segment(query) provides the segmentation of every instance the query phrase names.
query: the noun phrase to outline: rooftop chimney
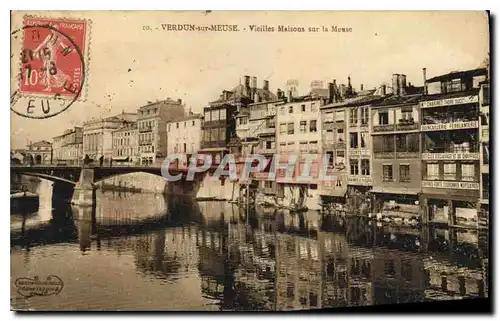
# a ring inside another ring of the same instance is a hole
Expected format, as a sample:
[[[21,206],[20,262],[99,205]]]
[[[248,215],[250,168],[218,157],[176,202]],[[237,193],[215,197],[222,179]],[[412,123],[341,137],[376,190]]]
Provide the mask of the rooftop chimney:
[[[251,80],[251,96],[249,97],[254,97],[257,91],[257,77],[252,77]]]
[[[332,103],[333,102],[335,93],[334,92],[334,83],[328,83],[328,85],[329,103]]]
[[[277,91],[276,95],[278,99],[282,99],[283,98],[283,94],[282,90],[278,88]]]
[[[386,86],[387,85],[383,84],[381,86],[381,96],[386,96]]]
[[[399,87],[399,74],[393,74],[392,77],[392,86],[393,94],[395,95],[399,95],[400,92]]]
[[[402,96],[406,94],[406,75],[404,74],[400,74],[398,77],[398,83],[399,95],[401,95]]]
[[[364,87],[362,83],[360,86],[360,91],[363,91]]]
[[[292,90],[289,90],[288,93],[288,102],[292,102],[293,97],[293,93]]]
[[[182,99],[179,99],[176,101],[180,104],[182,104]]]
[[[424,90],[423,94],[426,95],[427,95],[427,85],[426,80],[427,82],[426,77],[426,68],[423,68],[423,76]]]
[[[269,82],[268,80],[264,80],[263,83],[263,90],[267,90],[268,92],[269,88]]]

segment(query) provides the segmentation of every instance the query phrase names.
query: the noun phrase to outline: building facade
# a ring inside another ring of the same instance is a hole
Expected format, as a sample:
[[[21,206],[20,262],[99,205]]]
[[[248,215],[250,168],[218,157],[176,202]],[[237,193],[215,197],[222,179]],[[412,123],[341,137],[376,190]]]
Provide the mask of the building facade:
[[[96,161],[101,157],[103,157],[103,161],[109,162],[113,156],[113,132],[126,124],[135,122],[137,117],[136,113],[127,113],[123,112],[115,116],[88,121],[83,124],[83,158],[87,155],[92,159]]]
[[[427,94],[420,103],[421,115],[421,131],[423,147],[422,160],[422,193],[421,198],[424,221],[440,217],[447,218],[449,225],[456,225],[458,217],[472,220],[477,219],[481,189],[480,134],[479,118],[480,113],[479,98],[480,84],[486,80],[486,69],[476,69],[460,72],[455,72],[435,77],[425,82]]]
[[[419,110],[418,102],[422,95],[402,95],[394,94],[379,103],[372,105],[371,110],[373,155],[372,162],[372,170],[373,186],[372,193],[374,197],[373,212],[385,215],[392,214],[404,217],[419,217],[420,210],[418,197],[421,187],[421,176],[414,173],[421,173],[421,164]]]
[[[252,103],[276,100],[276,96],[269,90],[269,82],[265,80],[261,89],[257,87],[257,77],[244,76],[242,83],[231,90],[224,90],[218,100],[209,103],[209,106],[204,108],[204,120],[202,128],[203,136],[200,152],[211,155],[212,159],[212,164],[217,165],[227,153],[232,152],[233,154],[241,156],[243,147],[240,142],[241,138],[236,134],[236,115],[244,113],[248,113],[247,106]],[[243,117],[239,117],[239,121],[244,122]],[[244,129],[240,126],[240,135]],[[242,123],[239,125],[246,125]]]
[[[167,123],[167,133],[168,137],[167,148],[167,155],[180,154],[192,155],[196,153],[200,150],[201,146],[202,131],[201,129],[203,121],[203,117],[199,114],[192,114],[175,121]]]
[[[489,82],[481,85],[481,88],[479,96],[480,112],[480,138],[481,146],[480,150],[481,182],[480,186],[481,204],[481,214],[478,221],[479,227],[487,226],[487,223],[489,215],[489,206],[490,188],[489,173],[490,159],[489,136],[489,128],[490,116],[489,109],[490,101]]]
[[[57,136],[53,138],[52,146],[53,152],[53,163],[59,164],[76,165],[81,164],[83,157],[83,127],[76,127],[67,130],[61,135]]]
[[[166,157],[168,145],[167,124],[169,122],[184,117],[184,106],[181,99],[173,100],[169,98],[168,99],[148,104],[139,108],[137,114],[138,140],[138,145],[141,165],[151,165],[160,163]]]
[[[52,144],[47,141],[44,140],[32,143],[27,146],[26,151],[26,155],[25,162],[29,164],[38,165],[48,165],[52,163]]]
[[[138,135],[137,122],[128,122],[123,124],[120,128],[112,132],[113,160],[119,163],[126,163],[137,164],[140,162],[138,148]]]
[[[277,170],[276,179],[279,197],[281,198],[284,206],[301,207],[305,206],[309,209],[319,209],[319,200],[318,183],[320,166],[322,159],[321,155],[322,145],[322,127],[320,115],[320,109],[324,102],[324,99],[316,99],[309,96],[301,97],[289,97],[286,103],[277,105],[276,134],[276,143],[280,166],[281,167],[288,163],[292,157],[297,159],[294,169],[292,178],[286,176],[287,169],[281,168]],[[309,173],[304,173],[304,169],[306,160],[303,156],[307,154],[311,154],[315,156],[312,160]],[[305,176],[307,179],[300,179],[299,176]]]

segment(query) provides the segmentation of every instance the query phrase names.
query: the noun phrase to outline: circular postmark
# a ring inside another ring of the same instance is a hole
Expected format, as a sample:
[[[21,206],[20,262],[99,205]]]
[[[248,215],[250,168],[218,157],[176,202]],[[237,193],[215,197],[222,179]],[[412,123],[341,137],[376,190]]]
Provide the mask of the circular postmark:
[[[37,119],[49,118],[57,115],[68,109],[81,96],[85,78],[85,60],[82,48],[85,44],[86,21],[70,21],[58,19],[39,19],[33,18],[26,20],[22,28],[12,32],[12,37],[21,37],[22,41],[19,54],[20,66],[11,98],[11,110],[19,116]],[[16,58],[14,53],[10,59]]]

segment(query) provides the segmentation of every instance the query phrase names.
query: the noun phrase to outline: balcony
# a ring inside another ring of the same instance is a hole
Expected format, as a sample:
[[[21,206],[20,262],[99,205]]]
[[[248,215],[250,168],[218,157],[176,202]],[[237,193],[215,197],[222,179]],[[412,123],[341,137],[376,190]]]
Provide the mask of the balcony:
[[[489,141],[489,127],[488,125],[484,125],[482,126],[481,127],[481,140],[485,142]]]
[[[257,136],[274,136],[276,133],[276,129],[274,128],[260,128],[259,130],[258,128]]]
[[[140,127],[138,131],[140,132],[138,133],[152,132],[152,126],[147,126],[143,127],[142,128]]]
[[[396,152],[396,158],[401,159],[418,159],[419,157],[419,152]]]
[[[420,126],[420,124],[416,122],[412,121],[402,120],[401,119],[397,125],[396,123],[396,127],[395,130],[398,131],[403,131],[418,130]]]
[[[362,176],[348,175],[347,181],[349,185],[371,186],[373,185],[372,177],[370,176]]]
[[[379,159],[391,159],[395,158],[395,152],[374,152],[374,158]]]
[[[394,131],[395,129],[395,124],[385,124],[381,125],[377,125],[373,126],[373,132],[385,132]]]
[[[342,141],[335,141],[331,139],[326,139],[323,144],[324,148],[328,150],[339,149],[346,149],[346,143]]]
[[[146,145],[150,145],[154,142],[151,140],[141,140],[143,141],[139,141],[139,145],[142,146]]]
[[[277,149],[275,148],[256,148],[255,151],[256,154],[275,154],[277,153]]]

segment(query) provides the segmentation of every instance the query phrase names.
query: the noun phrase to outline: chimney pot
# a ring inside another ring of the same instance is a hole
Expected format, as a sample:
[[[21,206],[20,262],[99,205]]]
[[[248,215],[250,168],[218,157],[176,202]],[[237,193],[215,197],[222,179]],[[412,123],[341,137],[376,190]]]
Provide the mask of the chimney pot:
[[[269,82],[268,80],[264,80],[263,83],[263,89],[268,91],[269,89]]]
[[[362,83],[360,86],[360,90],[363,91],[364,87]]]
[[[426,72],[426,68],[423,68],[423,77],[424,89],[424,93],[422,94],[427,95],[428,90],[427,85]]]

